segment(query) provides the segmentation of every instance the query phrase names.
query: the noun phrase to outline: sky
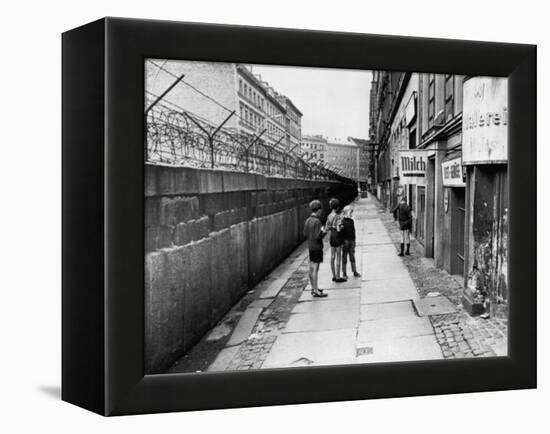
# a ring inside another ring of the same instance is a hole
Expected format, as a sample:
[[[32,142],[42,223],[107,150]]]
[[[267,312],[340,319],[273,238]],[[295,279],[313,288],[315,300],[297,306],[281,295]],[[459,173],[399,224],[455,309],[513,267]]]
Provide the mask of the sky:
[[[330,138],[337,138],[344,139],[349,136],[367,139],[368,135],[371,71],[366,71],[326,68],[250,65],[255,74],[261,75],[263,81],[267,81],[276,91],[289,97],[303,114],[302,121],[302,134],[321,134]]]

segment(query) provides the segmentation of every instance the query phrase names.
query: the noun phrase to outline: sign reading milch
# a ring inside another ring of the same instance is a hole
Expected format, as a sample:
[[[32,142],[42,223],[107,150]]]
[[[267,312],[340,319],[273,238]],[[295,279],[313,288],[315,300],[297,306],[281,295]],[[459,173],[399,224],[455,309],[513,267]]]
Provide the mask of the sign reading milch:
[[[427,152],[425,151],[413,150],[399,150],[399,166],[401,181],[404,184],[409,184],[424,185],[426,176],[427,164]]]
[[[507,163],[508,119],[508,102],[507,79],[496,77],[472,77],[463,83],[463,164],[479,164],[502,163]]]

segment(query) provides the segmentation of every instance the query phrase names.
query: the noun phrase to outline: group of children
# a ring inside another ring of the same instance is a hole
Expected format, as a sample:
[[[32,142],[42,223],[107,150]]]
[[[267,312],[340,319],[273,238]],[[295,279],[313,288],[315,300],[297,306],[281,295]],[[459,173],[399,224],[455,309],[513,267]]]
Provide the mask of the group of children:
[[[347,282],[347,267],[348,257],[354,277],[361,277],[356,268],[355,253],[355,241],[356,237],[353,216],[353,206],[348,205],[342,209],[338,199],[334,198],[329,201],[330,213],[327,218],[325,227],[321,224],[322,206],[320,201],[314,200],[310,203],[311,215],[305,222],[304,233],[308,243],[310,261],[309,270],[309,276],[312,289],[311,294],[315,297],[324,297],[328,296],[318,286],[318,273],[320,264],[323,260],[323,238],[328,232],[331,249],[331,269],[334,282]]]

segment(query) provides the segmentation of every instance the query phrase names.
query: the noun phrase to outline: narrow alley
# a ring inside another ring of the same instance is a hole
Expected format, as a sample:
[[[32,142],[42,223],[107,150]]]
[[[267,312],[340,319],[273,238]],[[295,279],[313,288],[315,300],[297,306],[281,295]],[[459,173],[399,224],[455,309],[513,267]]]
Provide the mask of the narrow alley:
[[[244,297],[201,342],[173,366],[170,372],[214,371],[360,363],[442,359],[454,357],[495,356],[506,349],[499,348],[506,336],[505,324],[462,315],[459,301],[452,296],[453,288],[458,295],[460,289],[453,278],[449,275],[446,288],[420,295],[406,264],[410,257],[398,257],[394,240],[383,220],[387,218],[375,199],[369,198],[356,201],[354,215],[357,231],[356,259],[361,278],[350,276],[347,282],[333,283],[330,268],[330,248],[326,242],[319,277],[319,285],[329,296],[325,298],[312,298],[307,280],[308,257],[305,245],[301,246],[255,288]],[[423,268],[431,268],[425,260]]]

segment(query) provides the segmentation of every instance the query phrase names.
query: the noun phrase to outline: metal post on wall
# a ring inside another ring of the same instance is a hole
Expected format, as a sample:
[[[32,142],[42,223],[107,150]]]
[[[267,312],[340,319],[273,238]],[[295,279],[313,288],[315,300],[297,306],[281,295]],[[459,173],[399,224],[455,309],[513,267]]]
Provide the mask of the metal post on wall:
[[[145,159],[147,162],[149,158],[148,151],[148,145],[147,122],[147,116],[151,109],[156,105],[176,86],[185,76],[185,74],[183,74],[175,80],[172,84],[145,109],[144,116],[144,129],[145,155]]]
[[[232,111],[221,124],[220,123],[213,133],[209,133],[205,128],[188,114],[184,112],[184,115],[189,119],[206,134],[207,138],[208,138],[211,156],[211,168],[214,168],[215,164],[214,151],[214,140],[215,136],[220,130],[229,120],[235,113],[235,111]]]
[[[267,157],[268,165],[267,167],[268,175],[271,175],[271,150],[272,148],[275,149],[279,143],[283,140],[284,137],[282,137],[270,148],[269,146],[267,152]]]
[[[253,145],[254,146],[256,144],[261,137],[266,131],[266,129],[263,129],[261,133],[256,136],[255,137],[249,145],[245,148],[246,162],[246,171],[249,172],[249,152]]]
[[[284,152],[283,155],[283,176],[287,177],[286,176],[286,158],[287,152]],[[298,143],[297,142],[289,151],[288,149],[288,154],[291,154],[295,148],[300,144]]]

